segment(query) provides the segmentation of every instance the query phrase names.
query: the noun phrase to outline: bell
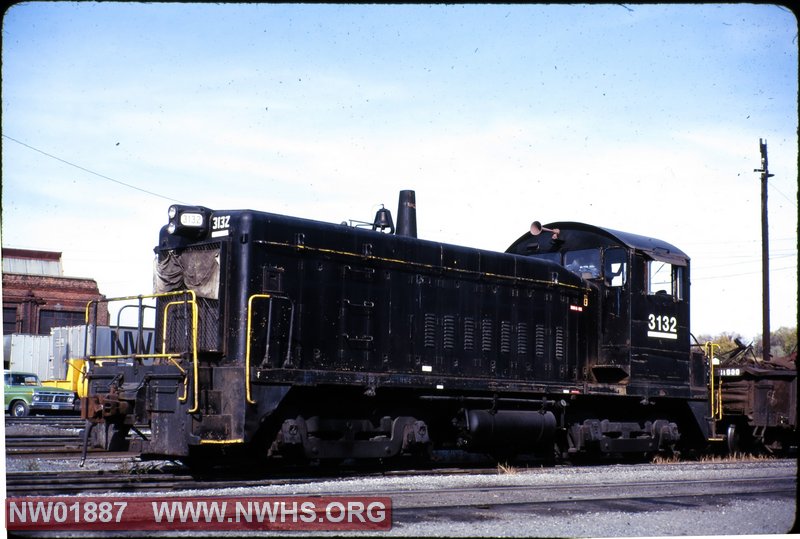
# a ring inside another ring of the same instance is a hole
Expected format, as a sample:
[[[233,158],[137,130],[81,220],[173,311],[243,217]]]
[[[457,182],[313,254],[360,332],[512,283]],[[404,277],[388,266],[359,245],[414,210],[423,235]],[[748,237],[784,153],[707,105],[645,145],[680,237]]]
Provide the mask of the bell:
[[[383,207],[377,211],[372,227],[372,231],[378,230],[382,232],[384,229],[388,228],[390,229],[390,233],[394,234],[394,225],[390,210]]]

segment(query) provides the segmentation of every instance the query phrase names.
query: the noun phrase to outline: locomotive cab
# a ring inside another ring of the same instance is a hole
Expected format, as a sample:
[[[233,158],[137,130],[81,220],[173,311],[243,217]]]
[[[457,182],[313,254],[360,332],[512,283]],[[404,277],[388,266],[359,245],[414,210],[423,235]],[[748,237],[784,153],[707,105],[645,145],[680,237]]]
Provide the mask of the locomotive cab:
[[[531,235],[526,233],[510,246],[505,252],[550,259],[559,263],[599,289],[600,306],[597,357],[590,360],[589,371],[595,384],[623,385],[627,394],[650,395],[657,381],[658,396],[687,397],[701,397],[705,388],[702,358],[692,359],[689,329],[689,257],[672,245],[657,239],[574,222],[554,222],[544,226],[550,229],[559,229],[561,241],[553,252],[528,254]]]

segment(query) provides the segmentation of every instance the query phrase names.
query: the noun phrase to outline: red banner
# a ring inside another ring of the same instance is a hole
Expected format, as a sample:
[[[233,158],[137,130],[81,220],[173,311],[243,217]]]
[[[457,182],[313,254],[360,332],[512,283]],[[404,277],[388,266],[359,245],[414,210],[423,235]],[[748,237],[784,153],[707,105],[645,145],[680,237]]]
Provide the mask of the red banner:
[[[8,530],[44,531],[69,530],[163,530],[166,526],[173,530],[204,530],[215,531],[256,530],[335,531],[354,530],[383,531],[391,529],[391,499],[385,497],[147,497],[35,497],[7,498],[6,503],[6,526]]]

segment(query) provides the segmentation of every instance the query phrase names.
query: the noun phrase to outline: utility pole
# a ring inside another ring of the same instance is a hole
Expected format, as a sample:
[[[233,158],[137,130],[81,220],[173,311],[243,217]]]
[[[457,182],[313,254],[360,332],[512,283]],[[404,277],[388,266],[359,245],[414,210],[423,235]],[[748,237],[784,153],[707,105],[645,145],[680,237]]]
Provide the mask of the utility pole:
[[[769,251],[768,228],[767,181],[771,177],[775,175],[768,173],[768,168],[767,145],[766,140],[759,139],[761,159],[761,168],[753,171],[761,173],[761,215],[762,237],[762,347],[763,361],[767,362],[770,361],[770,319],[769,296]]]

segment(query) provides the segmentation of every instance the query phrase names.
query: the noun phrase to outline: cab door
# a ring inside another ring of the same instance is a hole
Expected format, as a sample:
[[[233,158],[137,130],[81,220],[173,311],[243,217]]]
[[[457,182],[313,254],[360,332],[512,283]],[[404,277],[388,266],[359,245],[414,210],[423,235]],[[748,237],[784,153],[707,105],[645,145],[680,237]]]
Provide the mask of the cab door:
[[[617,246],[605,249],[603,254],[602,289],[601,345],[599,360],[592,370],[597,381],[608,383],[626,382],[630,375],[631,327],[630,297],[631,293],[629,270],[629,249]]]
[[[689,376],[689,315],[687,265],[686,259],[662,257],[648,253],[636,255],[636,266],[641,269],[641,291],[634,299],[638,300],[632,310],[631,340],[632,344],[632,375],[633,379],[656,380],[667,383],[687,381]]]

